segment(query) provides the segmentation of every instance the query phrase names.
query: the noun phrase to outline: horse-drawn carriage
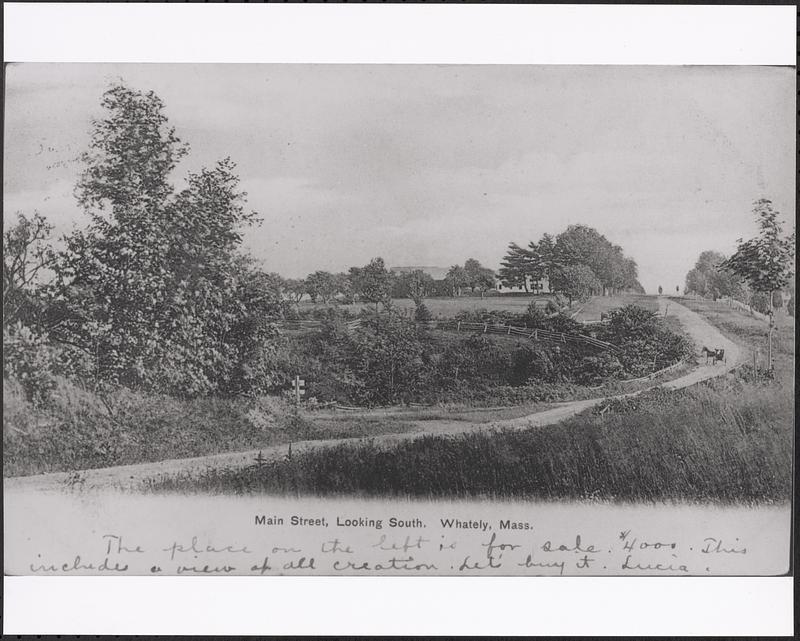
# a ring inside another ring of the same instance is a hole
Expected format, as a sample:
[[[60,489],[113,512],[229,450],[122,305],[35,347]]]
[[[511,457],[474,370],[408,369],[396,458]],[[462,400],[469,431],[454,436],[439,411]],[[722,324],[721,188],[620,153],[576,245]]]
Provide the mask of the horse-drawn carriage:
[[[704,346],[702,349],[702,353],[706,359],[706,364],[709,364],[709,359],[711,359],[712,364],[716,365],[717,362],[721,362],[726,363],[725,350],[720,348],[714,349],[710,349]]]

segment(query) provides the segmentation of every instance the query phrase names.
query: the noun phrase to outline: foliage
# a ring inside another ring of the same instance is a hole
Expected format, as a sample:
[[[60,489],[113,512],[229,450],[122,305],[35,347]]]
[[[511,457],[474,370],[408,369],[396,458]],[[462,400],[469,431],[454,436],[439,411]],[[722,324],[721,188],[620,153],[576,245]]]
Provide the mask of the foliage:
[[[528,289],[528,277],[536,270],[531,268],[533,257],[529,250],[521,247],[512,241],[508,247],[507,252],[501,263],[501,267],[498,273],[498,275],[504,287],[522,287],[527,293]]]
[[[314,303],[319,299],[326,305],[338,292],[338,283],[336,277],[330,272],[318,270],[307,276],[305,280],[305,291]]]
[[[585,301],[592,295],[602,290],[602,284],[589,266],[581,264],[564,266],[558,269],[551,275],[550,280],[551,288],[564,294],[569,299],[570,305],[574,300]]]
[[[693,269],[687,273],[686,280],[685,292],[715,299],[725,296],[739,298],[743,295],[743,289],[739,277],[723,267],[726,260],[724,255],[714,251],[704,251],[700,255]]]
[[[621,353],[617,356],[625,371],[635,376],[643,376],[668,366],[682,359],[690,359],[694,357],[695,347],[688,337],[670,330],[657,314],[632,304],[611,311],[609,323],[597,332],[597,338],[615,344],[621,349]]]
[[[417,321],[424,322],[432,320],[432,314],[428,308],[423,302],[419,302],[415,307],[414,318]]]
[[[444,280],[447,282],[450,288],[450,295],[456,297],[461,295],[463,288],[469,285],[469,279],[467,273],[463,267],[459,265],[453,265],[450,268]]]
[[[296,304],[300,302],[306,293],[306,285],[304,280],[300,279],[283,279],[283,294],[292,302]]]
[[[493,270],[482,266],[480,262],[473,258],[469,258],[464,265],[464,272],[466,284],[474,294],[476,288],[483,296],[483,293],[494,288],[495,279],[495,275]]]
[[[759,229],[759,235],[747,241],[738,240],[737,252],[723,263],[722,267],[734,273],[742,280],[746,280],[754,291],[770,294],[787,285],[793,272],[795,244],[794,234],[784,236],[783,227],[779,219],[779,212],[773,210],[771,200],[761,199],[754,203],[753,210]]]
[[[56,255],[49,243],[49,239],[53,228],[38,211],[30,218],[18,211],[16,221],[3,232],[3,328],[19,322],[30,324],[41,324],[41,318],[47,303],[40,280],[42,275],[55,264]]]
[[[386,268],[382,258],[373,258],[365,267],[351,267],[349,271],[349,279],[354,293],[362,301],[374,303],[377,311],[378,304],[382,303],[385,307],[389,303],[392,280],[391,275]]]
[[[18,381],[24,391],[26,399],[38,406],[47,400],[55,385],[55,374],[57,370],[57,356],[54,349],[43,336],[19,322],[3,327],[3,375],[5,379]]]
[[[400,274],[396,281],[395,291],[398,297],[406,297],[411,299],[418,308],[424,299],[432,295],[434,288],[434,279],[427,273],[421,270],[413,270],[413,271]]]
[[[107,117],[94,121],[90,151],[83,155],[85,167],[76,191],[90,218],[90,225],[69,235],[59,262],[57,294],[63,306],[55,340],[79,349],[94,359],[94,376],[103,381],[187,395],[204,394],[242,384],[231,380],[233,373],[246,367],[240,360],[247,345],[270,335],[262,321],[280,315],[280,284],[268,287],[252,263],[238,254],[242,228],[257,223],[257,215],[244,209],[245,192],[240,192],[234,164],[229,158],[187,176],[185,187],[177,193],[169,182],[170,173],[188,150],[169,126],[159,97],[114,84],[102,98]]]

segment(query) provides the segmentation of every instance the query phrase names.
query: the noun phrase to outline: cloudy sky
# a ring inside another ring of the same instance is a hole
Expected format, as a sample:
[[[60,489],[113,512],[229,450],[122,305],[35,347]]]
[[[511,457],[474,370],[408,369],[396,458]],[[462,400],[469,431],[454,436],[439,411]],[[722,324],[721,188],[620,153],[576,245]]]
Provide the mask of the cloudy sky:
[[[645,289],[683,287],[685,274],[703,249],[731,252],[738,237],[753,235],[752,200],[769,197],[789,221],[794,215],[794,69],[771,67],[637,67],[370,65],[20,65],[7,66],[4,161],[4,221],[16,211],[41,211],[63,232],[86,221],[71,193],[80,167],[74,159],[87,146],[91,118],[101,116],[100,97],[110,82],[120,78],[133,87],[153,90],[165,101],[169,118],[192,151],[176,172],[176,185],[185,173],[229,155],[236,161],[250,207],[263,215],[264,225],[247,233],[247,245],[268,270],[297,278],[317,269],[339,271],[381,255],[389,265],[451,265],[472,257],[496,269],[510,240],[522,244],[575,222],[594,226],[636,260]]]

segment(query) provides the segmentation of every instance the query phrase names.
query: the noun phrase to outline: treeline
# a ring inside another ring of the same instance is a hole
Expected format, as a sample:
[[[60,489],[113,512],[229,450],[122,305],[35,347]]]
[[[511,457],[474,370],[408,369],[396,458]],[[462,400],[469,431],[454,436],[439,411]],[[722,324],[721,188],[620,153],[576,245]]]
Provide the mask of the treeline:
[[[758,235],[746,241],[739,239],[736,252],[730,257],[711,249],[701,253],[693,268],[687,273],[684,293],[714,299],[729,297],[744,303],[765,314],[785,306],[789,314],[794,314],[794,301],[795,279],[794,272],[795,250],[795,231],[785,234],[777,212],[768,199],[760,199],[754,202],[752,211],[758,227]]]
[[[510,242],[499,271],[499,278],[504,286],[522,288],[528,292],[531,283],[535,284],[543,278],[548,278],[551,291],[562,293],[571,300],[582,300],[592,295],[613,294],[623,291],[645,293],[638,279],[638,266],[633,259],[625,256],[621,247],[612,243],[598,231],[585,225],[570,225],[566,230],[555,237],[544,233],[538,243],[531,240],[525,248]]]
[[[311,302],[327,304],[334,302],[349,304],[357,302],[383,303],[392,298],[409,298],[419,305],[425,298],[459,296],[467,289],[472,293],[483,294],[495,287],[495,271],[483,266],[477,259],[470,258],[463,265],[453,265],[443,279],[435,279],[424,270],[416,269],[399,273],[387,268],[382,257],[378,257],[371,260],[367,265],[350,267],[347,272],[334,273],[322,270],[318,270],[301,279],[282,278],[279,274],[271,274],[277,292],[286,302],[299,303],[306,295]]]

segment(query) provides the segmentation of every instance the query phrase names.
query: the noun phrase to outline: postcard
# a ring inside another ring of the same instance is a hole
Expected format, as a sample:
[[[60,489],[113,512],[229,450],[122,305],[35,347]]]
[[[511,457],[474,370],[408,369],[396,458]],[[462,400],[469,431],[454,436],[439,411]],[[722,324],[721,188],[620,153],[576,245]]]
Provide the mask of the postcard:
[[[6,575],[236,575],[665,576],[780,575],[789,571],[794,403],[794,69],[782,67],[276,64],[20,64],[6,67],[4,216],[4,448],[5,569]]]

